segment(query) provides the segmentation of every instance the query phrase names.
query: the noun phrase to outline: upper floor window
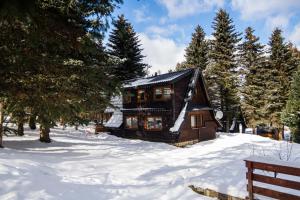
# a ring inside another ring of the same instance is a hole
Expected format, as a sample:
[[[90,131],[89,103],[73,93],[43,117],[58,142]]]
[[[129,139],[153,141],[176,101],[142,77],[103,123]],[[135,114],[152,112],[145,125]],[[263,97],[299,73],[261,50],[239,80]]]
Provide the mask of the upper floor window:
[[[125,92],[124,97],[124,103],[131,103],[131,99],[133,95],[132,94],[130,91],[126,91],[128,92]]]
[[[136,116],[130,116],[126,117],[126,128],[133,129],[137,129],[138,127],[138,120]]]
[[[167,100],[171,98],[171,88],[169,87],[158,87],[160,88],[155,88],[154,93],[154,99],[157,100]]]
[[[201,114],[192,114],[191,117],[191,128],[200,128],[204,126],[203,115]]]
[[[163,126],[162,128],[162,117],[147,117],[145,124],[145,129],[150,130],[162,130]]]
[[[142,102],[146,101],[146,97],[145,90],[138,90],[138,94],[137,98],[138,102]]]

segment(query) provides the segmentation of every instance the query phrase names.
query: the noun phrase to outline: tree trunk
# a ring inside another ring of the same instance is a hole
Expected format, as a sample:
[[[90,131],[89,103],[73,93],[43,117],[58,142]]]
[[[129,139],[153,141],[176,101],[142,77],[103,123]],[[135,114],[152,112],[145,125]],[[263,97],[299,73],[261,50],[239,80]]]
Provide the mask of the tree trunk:
[[[46,126],[40,125],[40,140],[41,142],[50,143],[51,141],[49,133],[50,133],[50,128]]]
[[[23,136],[24,134],[24,123],[23,122],[19,122],[18,124],[17,135],[19,136]]]
[[[3,104],[4,103],[0,102],[0,148],[3,148]]]
[[[29,121],[29,126],[31,130],[35,130],[36,128],[36,115],[31,115]]]

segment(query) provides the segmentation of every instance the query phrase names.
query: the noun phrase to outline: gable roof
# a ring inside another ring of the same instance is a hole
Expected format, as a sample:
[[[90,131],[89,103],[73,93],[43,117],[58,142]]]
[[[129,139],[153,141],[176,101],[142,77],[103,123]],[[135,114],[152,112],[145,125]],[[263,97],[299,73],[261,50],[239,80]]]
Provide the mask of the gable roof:
[[[133,79],[126,81],[126,82],[123,87],[126,88],[131,88],[140,86],[144,86],[158,84],[163,83],[174,82],[181,79],[185,77],[193,72],[193,69],[188,69],[180,71],[179,71],[163,74],[150,77],[141,78]]]
[[[221,126],[220,122],[215,118],[214,112],[211,106],[206,87],[204,80],[204,78],[199,68],[194,68],[196,69],[192,69],[194,73],[190,80],[189,86],[187,91],[184,105],[180,113],[175,122],[173,127],[169,128],[170,132],[177,133],[178,133],[187,115],[187,112],[191,111],[193,109],[201,109],[208,110],[210,111],[213,118],[217,123],[220,127]],[[195,88],[196,88],[196,84],[200,79],[200,83],[203,87],[205,95],[206,101],[207,99],[208,106],[202,105],[192,105],[191,101],[193,97]]]

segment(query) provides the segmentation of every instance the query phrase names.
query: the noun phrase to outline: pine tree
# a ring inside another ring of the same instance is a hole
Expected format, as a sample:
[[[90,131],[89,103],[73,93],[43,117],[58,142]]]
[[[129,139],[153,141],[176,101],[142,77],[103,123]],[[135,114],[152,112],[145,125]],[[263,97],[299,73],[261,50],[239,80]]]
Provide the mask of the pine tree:
[[[265,65],[264,46],[259,43],[259,38],[254,35],[254,31],[251,27],[247,27],[245,31],[245,40],[240,46],[240,54],[241,74],[244,80],[242,83],[241,93],[242,97],[241,103],[243,115],[246,119],[247,125],[254,128],[257,124],[262,123],[264,118],[263,113],[265,98],[264,69]]]
[[[212,99],[212,103],[216,109],[220,109],[224,114],[225,119],[224,124],[225,129],[228,133],[229,129],[230,123],[234,117],[238,114],[239,106],[239,99],[237,93],[237,78],[236,71],[237,67],[236,58],[235,54],[237,49],[237,44],[240,40],[239,35],[235,30],[232,19],[230,18],[228,13],[224,10],[220,9],[214,19],[213,25],[214,33],[213,31],[214,40],[212,40],[210,55],[212,62],[211,66],[207,70],[206,74],[209,89],[209,93]]]
[[[21,107],[31,110],[37,117],[37,121],[40,125],[40,142],[50,142],[49,129],[54,126],[58,119],[65,115],[69,115],[70,120],[79,120],[80,112],[96,107],[103,109],[108,103],[111,97],[118,87],[119,83],[111,71],[111,63],[109,58],[105,53],[101,43],[106,26],[106,17],[110,16],[116,5],[122,0],[110,0],[103,2],[96,2],[91,0],[75,1],[70,2],[57,0],[49,1],[30,1],[32,4],[31,9],[22,9],[23,1],[18,0],[10,4],[8,3],[6,8],[1,7],[0,18],[0,47],[1,51],[0,64],[0,81],[1,89],[0,93],[1,105],[5,102],[9,102],[8,107],[17,109]],[[12,109],[12,113],[18,110]],[[1,144],[1,132],[0,134],[0,146]]]
[[[141,53],[142,51],[139,39],[131,24],[125,19],[124,15],[120,15],[117,20],[113,22],[114,28],[109,36],[109,41],[108,45],[110,54],[119,58],[126,61],[121,64],[115,69],[115,73],[121,81],[130,79],[144,76],[146,73],[146,69],[147,65],[142,62],[144,57]]]
[[[268,62],[268,69],[266,75],[266,81],[267,79],[266,88],[267,86],[266,92],[267,96],[266,103],[266,115],[268,116],[268,120],[270,125],[278,128],[282,128],[282,123],[280,117],[281,113],[285,106],[288,98],[288,94],[290,89],[290,82],[291,78],[289,77],[291,73],[289,64],[291,61],[292,57],[287,45],[284,41],[281,30],[277,28],[272,32],[269,43],[270,48],[269,52],[270,54]]]
[[[291,128],[293,136],[293,140],[298,143],[300,143],[300,64],[298,67],[298,71],[294,74],[293,79],[289,96],[285,109],[281,116],[282,121],[288,126]]]
[[[205,70],[208,64],[208,44],[206,40],[205,39],[205,34],[201,26],[198,25],[195,29],[195,31],[192,35],[192,39],[185,51],[186,64],[189,66],[195,67],[199,67],[201,70],[201,71]]]

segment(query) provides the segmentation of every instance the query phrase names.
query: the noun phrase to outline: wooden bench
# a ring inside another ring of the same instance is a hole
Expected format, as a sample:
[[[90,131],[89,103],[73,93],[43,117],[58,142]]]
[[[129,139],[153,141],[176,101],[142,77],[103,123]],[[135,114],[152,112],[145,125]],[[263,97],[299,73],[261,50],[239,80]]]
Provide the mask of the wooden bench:
[[[295,195],[282,192],[271,189],[253,185],[253,181],[262,183],[267,184],[288,188],[300,191],[300,182],[278,178],[277,177],[278,174],[285,174],[300,177],[300,168],[299,167],[283,165],[279,162],[278,163],[274,162],[269,162],[261,161],[261,159],[252,159],[250,158],[245,160],[247,169],[246,177],[248,181],[247,190],[249,192],[249,196],[246,199],[254,200],[254,194],[257,194],[277,199],[284,200],[300,200],[300,196]],[[258,174],[254,173],[255,169],[262,170],[274,173],[274,177]]]

